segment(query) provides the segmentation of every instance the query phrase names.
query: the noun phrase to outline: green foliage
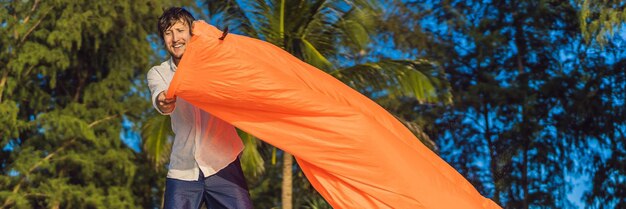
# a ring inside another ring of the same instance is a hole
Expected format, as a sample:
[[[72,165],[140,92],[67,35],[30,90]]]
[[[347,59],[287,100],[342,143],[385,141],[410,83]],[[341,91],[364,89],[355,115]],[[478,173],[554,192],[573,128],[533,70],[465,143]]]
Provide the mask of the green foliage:
[[[333,69],[333,63],[329,61],[329,57],[334,56],[339,53],[340,47],[346,47],[351,50],[345,53],[362,51],[370,41],[370,37],[375,30],[373,28],[381,12],[376,2],[372,1],[285,1],[274,0],[272,1],[260,0],[244,3],[248,6],[245,10],[237,1],[206,1],[209,6],[209,13],[214,16],[223,15],[223,19],[212,20],[218,27],[222,25],[237,25],[239,30],[247,35],[265,40],[283,48],[299,58],[321,69],[328,70]]]
[[[142,81],[154,55],[147,36],[155,31],[155,21],[168,1],[104,1],[86,2],[62,0],[47,1],[35,0],[31,1],[1,1],[0,6],[0,64],[0,126],[4,127],[0,132],[0,174],[0,208],[121,208],[154,207],[160,205],[153,198],[161,188],[151,182],[159,180],[161,176],[151,175],[136,175],[148,162],[143,153],[136,153],[120,140],[124,120],[137,124],[146,116],[145,112],[150,106],[145,97],[146,88]],[[147,184],[152,188],[137,186],[135,181]]]
[[[580,7],[579,15],[580,29],[585,40],[588,44],[591,40],[595,40],[601,44],[607,44],[608,40],[617,32],[621,31],[626,23],[626,5],[623,1],[603,0],[577,0],[577,2]]]
[[[623,39],[619,36],[608,36],[606,29],[623,25],[623,21],[603,21],[600,14],[603,7],[622,11],[624,4],[619,1],[585,1],[590,7],[590,14],[585,21],[597,23],[599,27],[591,30],[592,37],[602,35],[605,40],[603,49],[598,51],[585,44],[586,36],[581,32],[580,1],[517,1],[514,5],[500,2],[465,1],[389,1],[397,5],[387,9],[394,11],[381,26],[382,30],[392,30],[392,34],[383,34],[382,48],[390,42],[407,54],[418,54],[438,63],[445,69],[454,93],[454,106],[421,106],[417,104],[391,104],[392,108],[414,118],[440,146],[439,153],[472,183],[483,194],[506,208],[571,208],[578,207],[567,198],[575,187],[571,179],[582,178],[593,173],[592,189],[585,194],[585,207],[598,208],[623,206],[624,163],[620,163],[625,149],[623,143],[626,118],[624,114],[624,56]]]
[[[388,97],[392,99],[397,99],[402,97],[413,98],[422,103],[438,103],[449,104],[453,101],[451,94],[448,90],[449,86],[444,73],[433,64],[426,60],[385,60],[373,63],[366,63],[338,70],[331,74],[352,87],[359,90],[373,98]]]
[[[0,124],[12,124],[11,126],[7,126],[0,131],[0,141],[1,139],[0,145],[4,146],[8,143],[11,138],[16,138],[19,136],[19,132],[27,127],[28,123],[24,121],[18,119],[18,111],[19,109],[14,101],[7,100],[0,104],[0,116]]]
[[[171,120],[169,116],[155,115],[145,121],[143,124],[141,132],[141,136],[143,140],[143,150],[147,155],[153,162],[154,168],[161,168],[168,161],[170,156],[172,143],[171,142],[171,138],[174,134],[171,128]]]
[[[257,150],[259,147],[260,141],[253,136],[238,129],[238,133],[242,140],[245,147],[241,156],[240,162],[242,166],[243,171],[246,177],[253,179],[258,177],[264,172],[265,168],[264,164],[264,160],[261,155]]]

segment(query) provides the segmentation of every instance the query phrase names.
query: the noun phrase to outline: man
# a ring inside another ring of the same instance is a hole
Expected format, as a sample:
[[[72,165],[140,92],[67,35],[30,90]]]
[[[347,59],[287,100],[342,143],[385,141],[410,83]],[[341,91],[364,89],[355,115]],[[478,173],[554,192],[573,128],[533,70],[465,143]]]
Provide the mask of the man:
[[[167,99],[165,94],[178,65],[184,54],[186,45],[191,40],[194,17],[183,8],[175,7],[166,10],[158,20],[158,32],[171,58],[157,66],[152,67],[147,75],[148,83],[152,96],[152,103],[159,113],[171,116],[172,128],[175,134],[166,181],[164,208],[199,208],[203,201],[209,209],[217,208],[252,208],[248,190],[238,157],[243,149],[243,144],[234,127],[230,124],[219,119],[181,99]]]

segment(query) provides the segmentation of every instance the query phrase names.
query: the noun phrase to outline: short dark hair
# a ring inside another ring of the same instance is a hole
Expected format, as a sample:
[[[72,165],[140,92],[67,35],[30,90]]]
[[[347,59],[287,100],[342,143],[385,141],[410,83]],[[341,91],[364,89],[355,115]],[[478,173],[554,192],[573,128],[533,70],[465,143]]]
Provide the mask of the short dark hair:
[[[163,12],[163,14],[159,17],[157,26],[159,34],[158,34],[162,41],[164,40],[163,35],[166,30],[179,21],[184,21],[190,29],[189,31],[191,34],[191,25],[195,19],[192,14],[183,8],[179,7],[170,7]]]

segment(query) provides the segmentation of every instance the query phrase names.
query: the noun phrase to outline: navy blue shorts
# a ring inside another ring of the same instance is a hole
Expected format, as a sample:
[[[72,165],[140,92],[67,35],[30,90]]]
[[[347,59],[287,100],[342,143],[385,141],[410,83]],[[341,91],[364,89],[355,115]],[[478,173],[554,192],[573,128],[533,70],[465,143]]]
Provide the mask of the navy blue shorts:
[[[164,209],[196,209],[200,208],[203,201],[209,209],[251,209],[252,205],[249,194],[247,184],[243,175],[239,159],[237,159],[226,167],[215,174],[204,178],[201,171],[198,181],[186,181],[168,178],[166,180],[166,184],[164,198]]]

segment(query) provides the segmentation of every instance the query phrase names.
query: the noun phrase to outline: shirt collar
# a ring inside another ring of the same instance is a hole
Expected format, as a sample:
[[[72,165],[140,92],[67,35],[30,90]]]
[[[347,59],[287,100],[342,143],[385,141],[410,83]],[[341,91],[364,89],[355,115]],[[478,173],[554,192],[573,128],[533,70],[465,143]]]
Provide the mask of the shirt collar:
[[[174,73],[176,71],[177,67],[175,63],[174,62],[172,57],[171,56],[169,60],[170,68]]]

